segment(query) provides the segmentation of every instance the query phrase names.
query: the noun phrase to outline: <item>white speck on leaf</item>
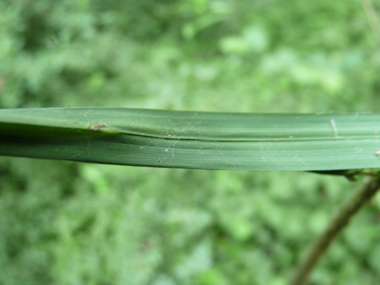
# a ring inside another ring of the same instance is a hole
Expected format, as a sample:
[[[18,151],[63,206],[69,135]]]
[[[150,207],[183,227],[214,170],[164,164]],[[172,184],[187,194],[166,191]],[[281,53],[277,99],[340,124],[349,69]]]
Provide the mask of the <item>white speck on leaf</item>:
[[[337,126],[335,121],[336,120],[332,119],[331,118],[330,123],[334,133],[334,137],[337,138],[339,137],[338,132]]]

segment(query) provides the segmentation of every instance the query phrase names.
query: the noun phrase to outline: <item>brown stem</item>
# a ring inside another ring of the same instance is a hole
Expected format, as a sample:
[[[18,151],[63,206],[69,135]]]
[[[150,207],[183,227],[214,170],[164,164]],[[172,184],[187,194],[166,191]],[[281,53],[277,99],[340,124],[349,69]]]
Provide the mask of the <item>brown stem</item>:
[[[340,207],[325,231],[312,245],[308,251],[306,256],[296,268],[289,285],[302,285],[307,284],[311,271],[332,242],[348,223],[352,216],[368,201],[373,197],[380,187],[380,178],[367,178],[363,186],[361,187],[344,203]]]

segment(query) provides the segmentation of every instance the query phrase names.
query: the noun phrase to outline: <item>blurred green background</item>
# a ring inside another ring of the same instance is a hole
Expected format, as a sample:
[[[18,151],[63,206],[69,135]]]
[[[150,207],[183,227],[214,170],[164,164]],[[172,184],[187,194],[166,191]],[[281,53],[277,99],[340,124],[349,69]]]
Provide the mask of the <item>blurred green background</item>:
[[[377,112],[380,101],[380,31],[374,15],[379,19],[380,0],[363,1],[245,0],[179,0],[175,1],[61,0],[50,1],[22,0],[0,0],[0,108],[39,107],[126,107],[205,111],[286,113],[293,112]],[[343,178],[292,172],[244,172],[144,168],[0,157],[0,284],[152,284],[156,285],[189,284],[209,285],[218,284],[285,284],[302,252],[325,227],[335,209],[360,182],[350,182]],[[380,282],[380,197],[377,197],[359,214],[331,248],[312,276],[312,284],[376,284]]]

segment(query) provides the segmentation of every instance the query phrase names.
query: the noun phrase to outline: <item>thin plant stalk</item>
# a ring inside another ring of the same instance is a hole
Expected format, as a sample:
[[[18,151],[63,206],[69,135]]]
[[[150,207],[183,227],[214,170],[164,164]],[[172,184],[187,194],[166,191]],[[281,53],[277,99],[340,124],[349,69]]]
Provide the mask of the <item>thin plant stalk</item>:
[[[303,285],[308,283],[309,277],[312,271],[320,259],[327,250],[330,245],[348,224],[350,220],[376,193],[380,187],[380,178],[378,177],[371,178],[367,177],[364,185],[358,188],[358,189],[347,201],[342,204],[326,229],[322,234],[310,247],[305,257],[296,268],[292,278],[289,283],[291,285]]]

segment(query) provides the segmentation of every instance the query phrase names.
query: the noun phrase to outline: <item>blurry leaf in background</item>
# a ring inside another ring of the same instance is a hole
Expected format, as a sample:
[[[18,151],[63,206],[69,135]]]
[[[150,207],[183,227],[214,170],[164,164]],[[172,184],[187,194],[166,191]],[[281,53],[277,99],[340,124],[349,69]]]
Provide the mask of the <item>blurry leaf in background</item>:
[[[220,46],[222,51],[226,54],[238,54],[259,53],[264,52],[268,46],[268,40],[267,35],[265,31],[258,27],[254,26],[247,28],[243,31],[241,35],[233,37],[233,36],[223,38],[220,42]]]
[[[179,10],[181,14],[186,15],[184,18],[185,20],[181,28],[182,34],[185,40],[195,40],[197,36],[205,30],[215,30],[219,23],[226,21],[228,19],[228,15],[231,14],[231,5],[226,1],[218,1],[198,0],[193,1],[179,1],[178,4]]]

